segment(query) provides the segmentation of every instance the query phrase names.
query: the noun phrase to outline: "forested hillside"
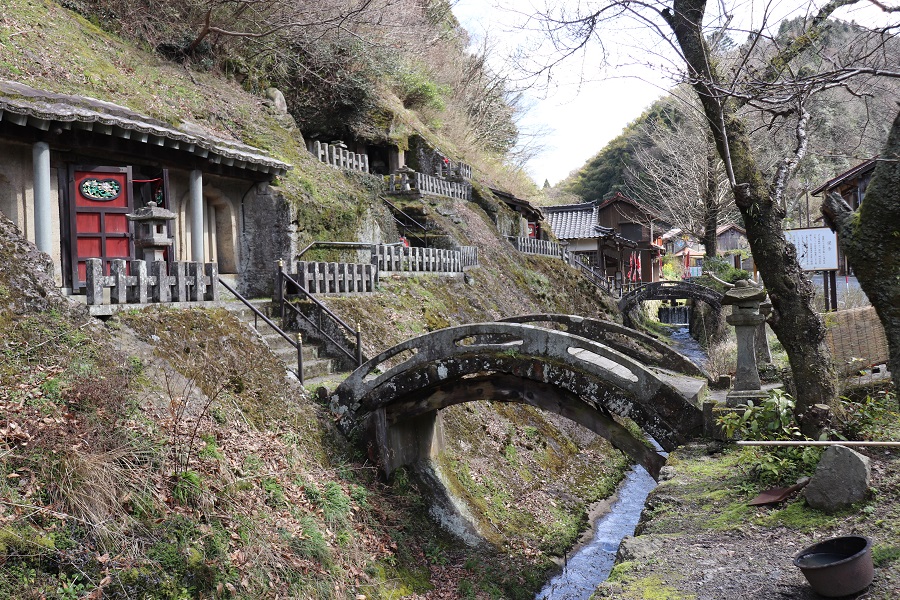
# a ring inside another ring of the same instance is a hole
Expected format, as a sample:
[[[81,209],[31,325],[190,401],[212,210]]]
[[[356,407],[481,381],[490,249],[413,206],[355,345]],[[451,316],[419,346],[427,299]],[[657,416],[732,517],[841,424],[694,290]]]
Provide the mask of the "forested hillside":
[[[602,198],[619,191],[659,208],[665,208],[665,198],[682,193],[698,197],[697,182],[690,179],[692,160],[705,164],[707,141],[701,113],[693,91],[686,86],[678,86],[654,104],[584,165],[556,187],[588,200]],[[808,113],[808,148],[789,184],[786,195],[788,218],[806,218],[804,194],[839,173],[881,152],[896,111],[895,101],[900,87],[894,78],[871,79],[861,85],[835,85],[832,89],[811,96],[804,106]],[[750,121],[753,140],[760,164],[773,172],[785,149],[796,146],[796,132],[789,122],[775,122],[749,102],[742,111]],[[740,60],[748,52],[754,57],[770,56],[801,31],[802,20],[783,22],[775,39],[762,38],[744,43],[727,39],[718,41],[717,52],[724,64]],[[815,72],[830,55],[852,43],[861,29],[853,24],[835,20],[813,47],[796,60],[795,72]],[[818,217],[817,201],[812,201],[812,220]],[[724,172],[719,164],[719,178],[724,181]]]

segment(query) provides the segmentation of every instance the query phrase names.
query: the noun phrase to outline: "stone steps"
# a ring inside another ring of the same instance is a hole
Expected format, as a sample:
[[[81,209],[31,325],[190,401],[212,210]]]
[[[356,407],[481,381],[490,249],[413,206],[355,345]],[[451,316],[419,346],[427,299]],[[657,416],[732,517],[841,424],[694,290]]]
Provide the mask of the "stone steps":
[[[255,322],[257,326],[256,330],[261,339],[269,348],[284,364],[287,370],[293,373],[297,372],[297,352],[295,347],[242,303],[235,303],[227,308],[253,329]],[[333,373],[334,364],[331,359],[323,355],[321,346],[312,342],[304,341],[302,349],[304,385],[309,388],[309,382],[319,379],[324,381]],[[280,317],[275,315],[275,308],[271,301],[267,299],[251,300],[252,305],[265,315],[278,327],[282,327]],[[290,335],[296,335],[296,333],[284,331]]]

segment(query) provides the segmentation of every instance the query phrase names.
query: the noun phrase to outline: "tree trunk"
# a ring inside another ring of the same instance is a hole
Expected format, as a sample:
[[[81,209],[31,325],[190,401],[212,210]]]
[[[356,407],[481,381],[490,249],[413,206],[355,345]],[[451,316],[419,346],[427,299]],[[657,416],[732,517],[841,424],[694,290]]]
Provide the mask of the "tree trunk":
[[[718,252],[717,245],[717,232],[720,214],[720,206],[718,198],[718,184],[716,171],[718,158],[716,151],[715,142],[711,134],[707,134],[707,142],[706,147],[707,155],[706,183],[703,201],[704,205],[704,229],[703,242],[707,258],[715,258]]]
[[[889,367],[895,387],[900,386],[900,111],[893,124],[886,146],[875,168],[860,208],[855,213],[837,194],[828,194],[822,207],[822,212],[837,231],[844,251],[860,284],[876,311],[884,327],[889,347]]]
[[[720,156],[726,165],[737,205],[742,215],[752,253],[772,302],[773,312],[769,323],[789,357],[796,393],[796,415],[803,431],[808,435],[816,434],[814,423],[806,415],[816,403],[827,403],[837,412],[837,382],[830,353],[825,343],[825,328],[821,318],[812,308],[813,287],[799,266],[795,248],[785,240],[782,229],[783,209],[773,201],[764,177],[753,156],[745,126],[734,102],[721,97],[711,84],[720,81],[702,34],[701,25],[705,8],[705,0],[675,0],[672,12],[665,10],[662,14],[672,29],[686,61],[692,85],[699,96]]]

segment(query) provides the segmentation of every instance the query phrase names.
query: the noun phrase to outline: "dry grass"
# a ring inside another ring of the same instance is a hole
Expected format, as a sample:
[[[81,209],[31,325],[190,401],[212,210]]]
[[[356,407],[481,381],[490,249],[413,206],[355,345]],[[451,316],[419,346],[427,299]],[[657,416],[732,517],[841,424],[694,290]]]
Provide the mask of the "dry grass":
[[[101,540],[120,537],[135,524],[129,513],[138,498],[147,498],[151,482],[147,477],[146,463],[150,457],[143,453],[127,446],[100,452],[75,446],[58,455],[56,460],[45,463],[41,479],[51,482],[47,491],[51,501],[61,512],[92,528],[97,538]]]
[[[709,373],[715,378],[723,375],[727,375],[735,372],[737,360],[737,342],[733,333],[723,339],[711,342],[708,348],[708,357],[705,366]]]

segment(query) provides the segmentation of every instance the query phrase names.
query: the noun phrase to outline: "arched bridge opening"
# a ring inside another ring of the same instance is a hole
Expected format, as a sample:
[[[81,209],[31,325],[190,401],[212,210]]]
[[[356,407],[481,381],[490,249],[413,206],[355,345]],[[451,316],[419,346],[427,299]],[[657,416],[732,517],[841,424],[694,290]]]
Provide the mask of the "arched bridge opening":
[[[625,324],[629,326],[633,325],[631,315],[641,302],[652,300],[668,300],[689,299],[704,302],[717,312],[721,313],[723,295],[714,289],[691,282],[683,281],[660,281],[645,284],[631,291],[619,300],[618,306],[622,313]]]
[[[612,417],[628,417],[668,451],[702,433],[702,412],[694,401],[667,380],[639,362],[603,344],[565,332],[523,324],[485,323],[448,328],[407,340],[363,364],[330,395],[331,406],[345,432],[355,432],[365,441],[384,474],[430,457],[440,448],[440,409],[468,401],[483,400],[524,403],[565,416],[603,436],[656,477],[665,459]]]

